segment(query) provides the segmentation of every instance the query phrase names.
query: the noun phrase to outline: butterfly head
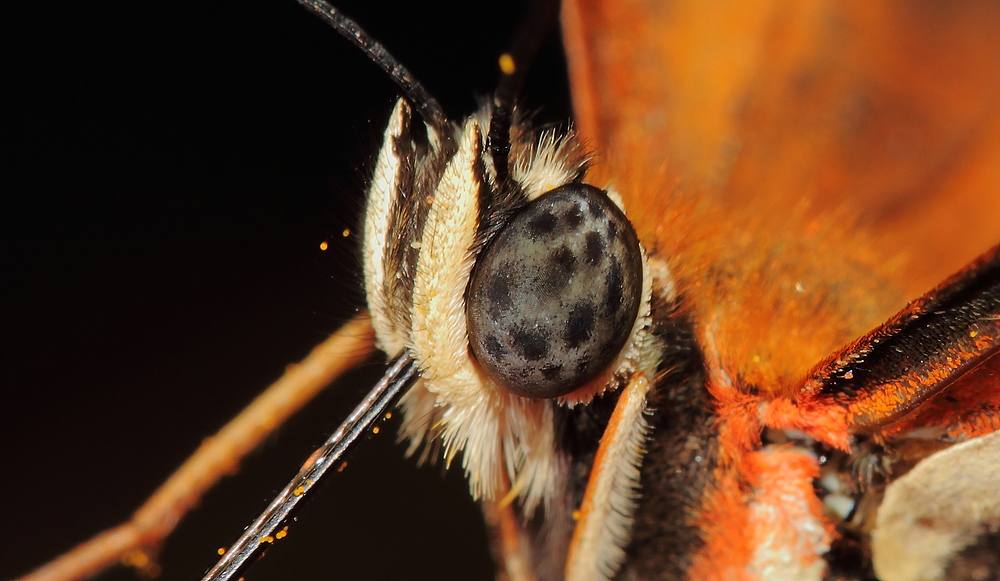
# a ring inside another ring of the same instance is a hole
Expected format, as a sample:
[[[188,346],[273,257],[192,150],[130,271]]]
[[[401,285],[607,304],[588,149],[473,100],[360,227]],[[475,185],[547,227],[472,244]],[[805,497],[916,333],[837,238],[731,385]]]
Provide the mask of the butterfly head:
[[[459,125],[446,126],[443,140],[432,127],[418,127],[406,101],[398,101],[392,112],[370,188],[364,235],[365,287],[380,347],[391,355],[409,349],[424,379],[403,399],[404,432],[413,452],[423,448],[425,457],[441,456],[447,464],[460,457],[475,497],[490,499],[509,489],[517,491],[527,512],[554,494],[561,460],[556,448],[555,406],[583,404],[625,380],[634,371],[655,366],[648,329],[652,280],[647,258],[617,196],[585,182],[588,158],[573,133],[534,132],[525,121],[514,116],[506,135],[496,136],[496,115],[488,105]],[[420,146],[421,134],[433,136]]]

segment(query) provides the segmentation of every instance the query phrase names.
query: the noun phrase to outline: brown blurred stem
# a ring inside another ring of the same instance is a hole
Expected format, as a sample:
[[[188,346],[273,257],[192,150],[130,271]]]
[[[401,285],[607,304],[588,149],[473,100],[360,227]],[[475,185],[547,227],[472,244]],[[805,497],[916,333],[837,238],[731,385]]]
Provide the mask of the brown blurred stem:
[[[67,581],[85,579],[121,562],[149,571],[156,566],[151,558],[184,515],[198,503],[203,494],[224,476],[236,472],[239,462],[275,429],[342,373],[367,358],[374,349],[374,338],[367,312],[362,312],[317,347],[301,362],[288,368],[285,373],[215,435],[206,439],[201,445],[133,515],[128,522],[102,532],[25,576],[20,581]]]

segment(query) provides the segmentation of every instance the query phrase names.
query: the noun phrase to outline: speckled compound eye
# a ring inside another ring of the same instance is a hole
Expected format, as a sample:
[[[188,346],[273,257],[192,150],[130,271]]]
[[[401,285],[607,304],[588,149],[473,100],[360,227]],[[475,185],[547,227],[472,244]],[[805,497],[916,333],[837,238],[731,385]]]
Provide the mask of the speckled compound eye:
[[[483,369],[501,386],[514,394],[535,398],[552,398],[570,393],[596,377],[612,364],[629,338],[638,312],[642,289],[642,260],[637,236],[624,214],[600,189],[584,184],[568,184],[552,190],[531,202],[508,222],[478,257],[471,279],[465,308],[472,350]]]

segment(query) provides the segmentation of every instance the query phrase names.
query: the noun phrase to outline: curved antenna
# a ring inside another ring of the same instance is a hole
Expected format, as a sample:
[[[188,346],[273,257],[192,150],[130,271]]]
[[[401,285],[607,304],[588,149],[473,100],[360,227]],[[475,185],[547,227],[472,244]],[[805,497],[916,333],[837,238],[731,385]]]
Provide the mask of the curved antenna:
[[[445,128],[449,123],[446,115],[438,102],[414,76],[397,60],[388,51],[382,44],[373,38],[355,22],[324,0],[297,0],[298,3],[318,16],[359,48],[373,61],[382,68],[401,89],[426,122],[441,135],[446,135]]]

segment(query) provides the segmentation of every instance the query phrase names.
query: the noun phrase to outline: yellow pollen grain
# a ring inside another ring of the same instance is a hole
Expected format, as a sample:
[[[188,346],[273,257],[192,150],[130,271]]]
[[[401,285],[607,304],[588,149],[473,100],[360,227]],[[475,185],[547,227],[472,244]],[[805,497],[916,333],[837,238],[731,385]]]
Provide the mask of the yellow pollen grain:
[[[380,430],[380,428],[376,426],[377,427],[374,427],[372,431],[374,435],[375,434],[378,434]]]
[[[296,496],[301,496],[305,491],[305,487],[302,485],[297,486],[293,491],[293,495]]]
[[[338,472],[342,472],[347,466],[349,464],[345,461],[340,464],[340,465],[337,469]]]
[[[387,412],[385,415],[385,419],[387,420],[392,418],[392,412]]]
[[[286,537],[288,533],[288,526],[285,526],[284,528],[277,532],[275,536],[278,540],[282,539]]]
[[[266,536],[261,538],[260,540],[260,544],[268,543],[269,544],[273,544],[274,540],[274,536],[268,535]]]
[[[345,238],[350,236],[351,232],[352,231],[348,228],[347,228],[342,231],[342,236],[345,237]]]
[[[323,241],[319,246],[320,250],[322,251],[326,251],[329,247],[329,245],[327,241]]]
[[[506,75],[512,75],[516,70],[516,64],[514,59],[509,53],[505,53],[500,56],[498,61],[501,71]]]
[[[578,510],[574,510],[571,515],[573,520],[578,522],[582,515],[580,511]]]
[[[973,338],[977,337],[978,333],[978,332],[974,330],[969,333],[969,335],[972,339]]]
[[[225,554],[226,550],[226,548],[225,547],[221,547],[217,550],[217,554],[221,556]]]

